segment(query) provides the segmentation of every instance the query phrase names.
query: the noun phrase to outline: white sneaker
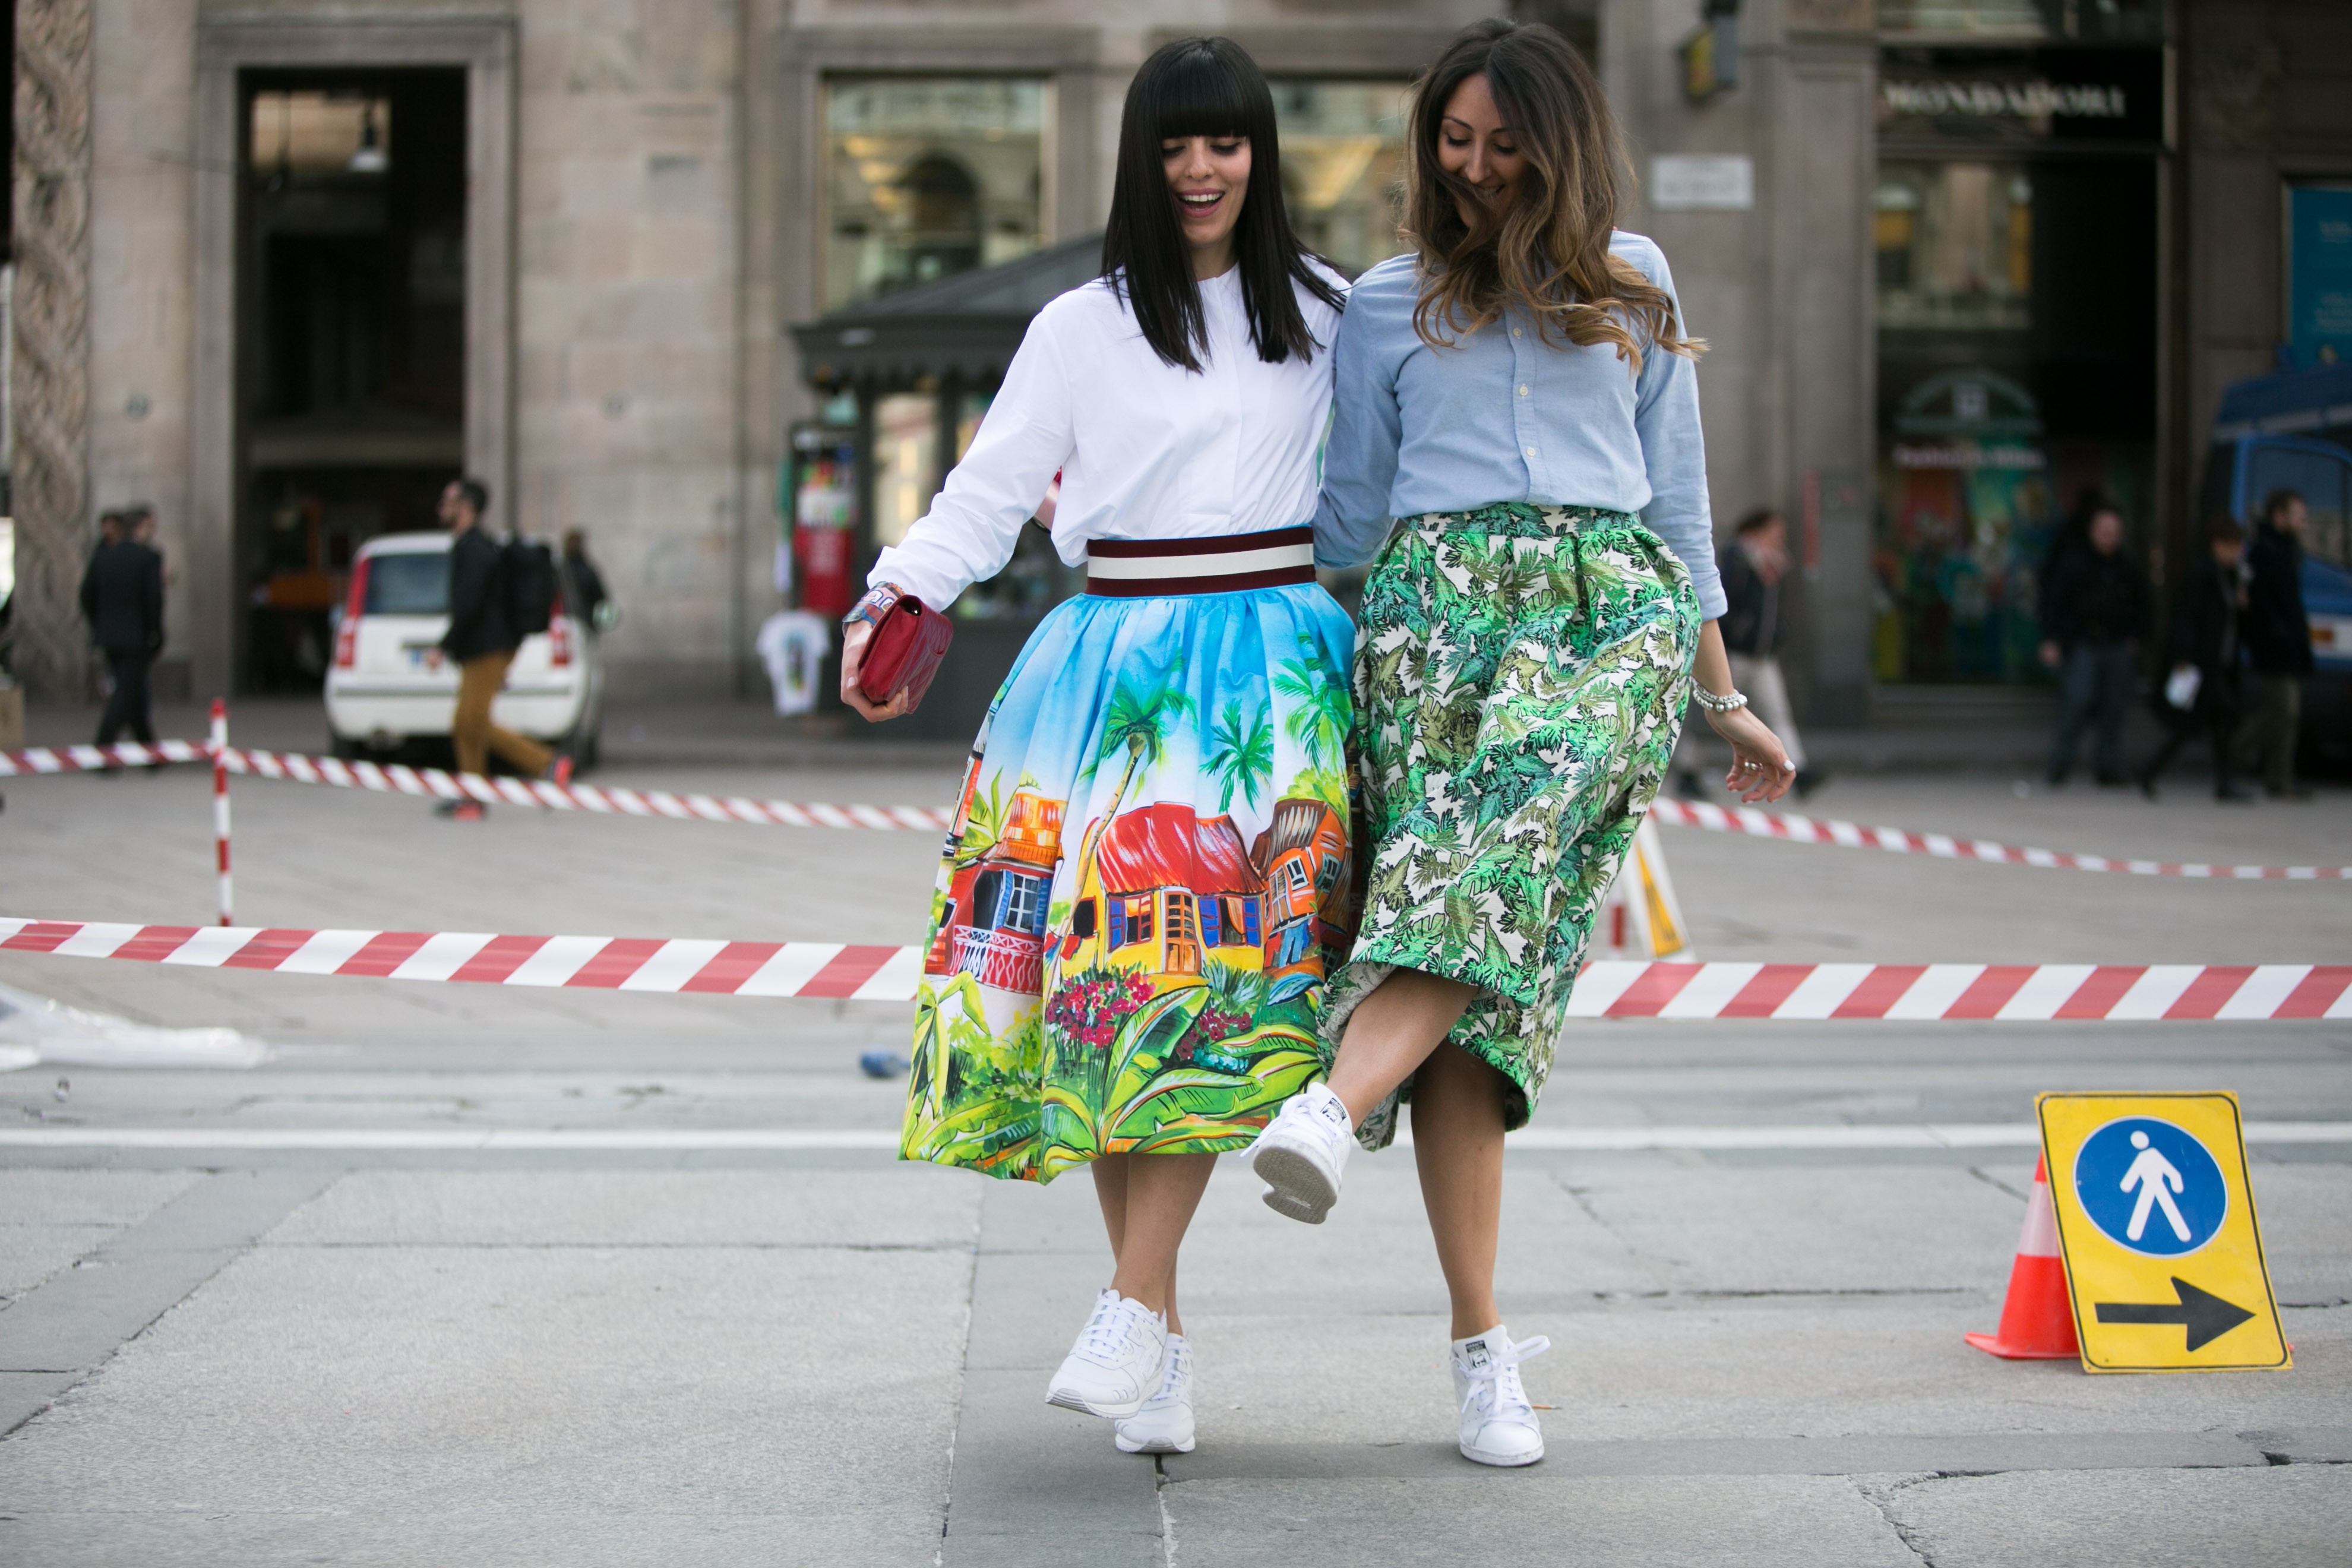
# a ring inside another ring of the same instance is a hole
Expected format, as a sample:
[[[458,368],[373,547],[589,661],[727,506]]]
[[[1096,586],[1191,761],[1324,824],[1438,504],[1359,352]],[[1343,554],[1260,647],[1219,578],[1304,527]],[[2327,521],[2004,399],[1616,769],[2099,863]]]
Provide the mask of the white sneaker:
[[[1514,1345],[1506,1328],[1498,1325],[1482,1334],[1453,1342],[1454,1382],[1459,1408],[1459,1447],[1465,1458],[1489,1466],[1512,1467],[1533,1464],[1544,1458],[1544,1444],[1538,1417],[1523,1389],[1518,1364],[1550,1349],[1549,1339],[1541,1335]]]
[[[1307,1224],[1321,1224],[1339,1195],[1342,1173],[1356,1131],[1341,1100],[1319,1079],[1288,1100],[1252,1147],[1251,1163],[1255,1173],[1270,1186],[1263,1200],[1277,1212]]]
[[[1188,1340],[1181,1333],[1169,1334],[1166,1372],[1157,1390],[1134,1417],[1115,1423],[1115,1445],[1121,1453],[1176,1454],[1192,1453],[1195,1444],[1192,1361]]]
[[[1164,1380],[1169,1339],[1164,1318],[1111,1288],[1100,1293],[1093,1314],[1049,1385],[1048,1404],[1118,1420],[1135,1415]]]

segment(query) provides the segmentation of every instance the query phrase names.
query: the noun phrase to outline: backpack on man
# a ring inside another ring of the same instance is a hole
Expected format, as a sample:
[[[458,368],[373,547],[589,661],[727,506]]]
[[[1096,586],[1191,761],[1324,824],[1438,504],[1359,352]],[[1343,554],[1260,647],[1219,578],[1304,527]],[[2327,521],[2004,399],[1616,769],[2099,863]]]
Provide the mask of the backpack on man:
[[[505,543],[500,574],[510,626],[518,638],[545,633],[551,626],[558,597],[558,573],[553,552],[547,544],[518,536]]]

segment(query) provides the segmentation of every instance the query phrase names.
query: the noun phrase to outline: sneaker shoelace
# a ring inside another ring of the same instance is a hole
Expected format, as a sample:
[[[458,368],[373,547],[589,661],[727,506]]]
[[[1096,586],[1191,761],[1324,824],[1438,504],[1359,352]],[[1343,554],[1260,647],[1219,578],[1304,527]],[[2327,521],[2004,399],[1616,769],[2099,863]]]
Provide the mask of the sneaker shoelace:
[[[1551,1349],[1548,1336],[1538,1335],[1515,1344],[1507,1340],[1489,1347],[1489,1365],[1484,1370],[1468,1373],[1468,1384],[1461,1408],[1465,1415],[1477,1404],[1484,1414],[1496,1415],[1521,1410],[1532,1413],[1532,1405],[1526,1395],[1518,1369],[1521,1363]]]
[[[1191,1354],[1189,1343],[1181,1342],[1171,1347],[1164,1377],[1153,1397],[1154,1403],[1172,1398],[1181,1388],[1189,1377]]]
[[[1124,1362],[1133,1338],[1134,1320],[1142,1310],[1141,1305],[1118,1297],[1101,1300],[1081,1335],[1081,1352],[1088,1359],[1108,1367]]]

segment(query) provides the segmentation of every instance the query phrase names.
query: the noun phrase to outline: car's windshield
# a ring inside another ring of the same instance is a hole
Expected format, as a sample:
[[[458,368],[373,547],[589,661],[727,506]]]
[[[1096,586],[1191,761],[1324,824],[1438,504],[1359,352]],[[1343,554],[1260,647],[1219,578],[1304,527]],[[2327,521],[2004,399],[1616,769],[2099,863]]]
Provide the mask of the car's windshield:
[[[449,559],[445,552],[384,552],[370,557],[363,614],[436,616],[447,614]]]

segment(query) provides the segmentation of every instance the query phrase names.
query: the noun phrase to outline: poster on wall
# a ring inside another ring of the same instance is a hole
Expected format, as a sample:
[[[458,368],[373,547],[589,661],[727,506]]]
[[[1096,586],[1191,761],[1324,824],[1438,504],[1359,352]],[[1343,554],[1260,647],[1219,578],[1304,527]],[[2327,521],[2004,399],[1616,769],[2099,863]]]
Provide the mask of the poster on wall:
[[[2288,191],[2289,321],[2288,344],[2294,368],[2303,368],[2352,362],[2352,185],[2292,185]]]

